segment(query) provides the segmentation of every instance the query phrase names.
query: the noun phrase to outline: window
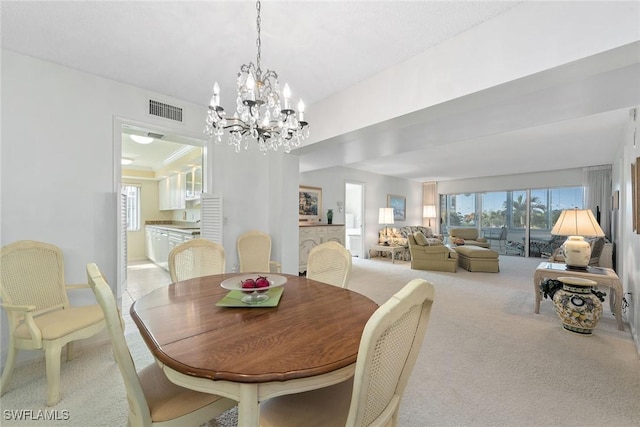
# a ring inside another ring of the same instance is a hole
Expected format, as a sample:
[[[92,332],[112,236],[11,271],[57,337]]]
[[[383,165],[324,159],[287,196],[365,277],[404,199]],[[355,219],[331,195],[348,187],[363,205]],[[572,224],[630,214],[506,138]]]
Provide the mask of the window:
[[[136,185],[123,185],[123,191],[127,196],[127,210],[126,214],[127,220],[127,231],[140,231],[140,187]]]
[[[497,228],[506,226],[508,248],[504,251],[509,255],[525,255],[525,247],[529,247],[529,256],[541,256],[549,251],[549,246],[554,237],[549,233],[563,209],[583,208],[584,187],[565,187],[480,193],[441,195],[441,206],[442,218],[441,231],[447,235],[449,227],[477,227],[483,235],[494,236]]]
[[[507,194],[506,192],[489,192],[481,195],[482,210],[481,221],[481,228],[498,228],[507,225],[506,218]]]

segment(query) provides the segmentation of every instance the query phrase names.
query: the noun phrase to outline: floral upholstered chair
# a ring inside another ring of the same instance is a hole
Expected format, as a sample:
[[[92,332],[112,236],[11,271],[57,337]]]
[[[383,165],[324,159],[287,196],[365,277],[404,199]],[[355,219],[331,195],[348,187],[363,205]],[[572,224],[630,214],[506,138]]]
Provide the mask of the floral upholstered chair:
[[[428,239],[433,239],[432,243],[442,242],[441,236],[435,236],[431,228],[422,226],[405,226],[400,228],[388,227],[379,231],[379,236],[378,245],[388,245],[401,246],[405,249],[402,251],[396,252],[396,259],[407,261],[411,261],[411,254],[409,248],[408,236],[413,234],[418,231],[422,232]],[[381,256],[386,256],[391,254],[382,253]]]

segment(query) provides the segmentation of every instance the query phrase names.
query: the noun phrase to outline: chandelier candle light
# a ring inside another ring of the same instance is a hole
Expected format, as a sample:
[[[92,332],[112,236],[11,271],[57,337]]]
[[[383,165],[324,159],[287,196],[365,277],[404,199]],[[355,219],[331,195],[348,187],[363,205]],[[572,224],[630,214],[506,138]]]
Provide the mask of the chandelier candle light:
[[[258,0],[256,4],[257,14],[257,52],[256,63],[243,64],[238,74],[237,86],[236,110],[232,118],[227,118],[224,109],[220,105],[220,86],[215,82],[207,116],[204,133],[211,138],[215,137],[217,143],[222,142],[222,137],[226,130],[229,134],[228,145],[234,145],[236,153],[240,151],[242,145],[247,150],[250,139],[255,139],[261,152],[265,153],[270,150],[276,151],[281,147],[288,153],[309,135],[309,125],[304,119],[304,104],[301,99],[298,104],[298,113],[291,106],[291,92],[289,86],[285,84],[281,95],[277,72],[270,70],[263,72],[261,68],[261,20],[260,16],[261,4]]]

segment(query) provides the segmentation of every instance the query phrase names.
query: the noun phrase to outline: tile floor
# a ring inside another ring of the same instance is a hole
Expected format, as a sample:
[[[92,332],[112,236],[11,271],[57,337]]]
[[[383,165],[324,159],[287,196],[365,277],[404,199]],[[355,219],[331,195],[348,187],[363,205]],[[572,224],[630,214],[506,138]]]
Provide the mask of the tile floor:
[[[158,288],[163,287],[171,283],[169,272],[146,259],[146,261],[129,262],[127,274],[128,276],[127,285],[127,289],[123,292],[121,309],[125,322],[125,333],[137,332],[137,328],[131,319],[129,312],[131,306],[135,300],[148,293]]]

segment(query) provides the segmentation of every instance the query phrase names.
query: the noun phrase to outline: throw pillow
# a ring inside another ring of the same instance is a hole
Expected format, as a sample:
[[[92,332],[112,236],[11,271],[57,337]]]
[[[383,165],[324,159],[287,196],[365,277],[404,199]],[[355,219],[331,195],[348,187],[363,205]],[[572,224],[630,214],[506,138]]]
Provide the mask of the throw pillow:
[[[422,232],[418,231],[416,232],[415,232],[413,236],[416,241],[417,244],[421,246],[425,246],[429,244],[427,239],[425,235]]]

